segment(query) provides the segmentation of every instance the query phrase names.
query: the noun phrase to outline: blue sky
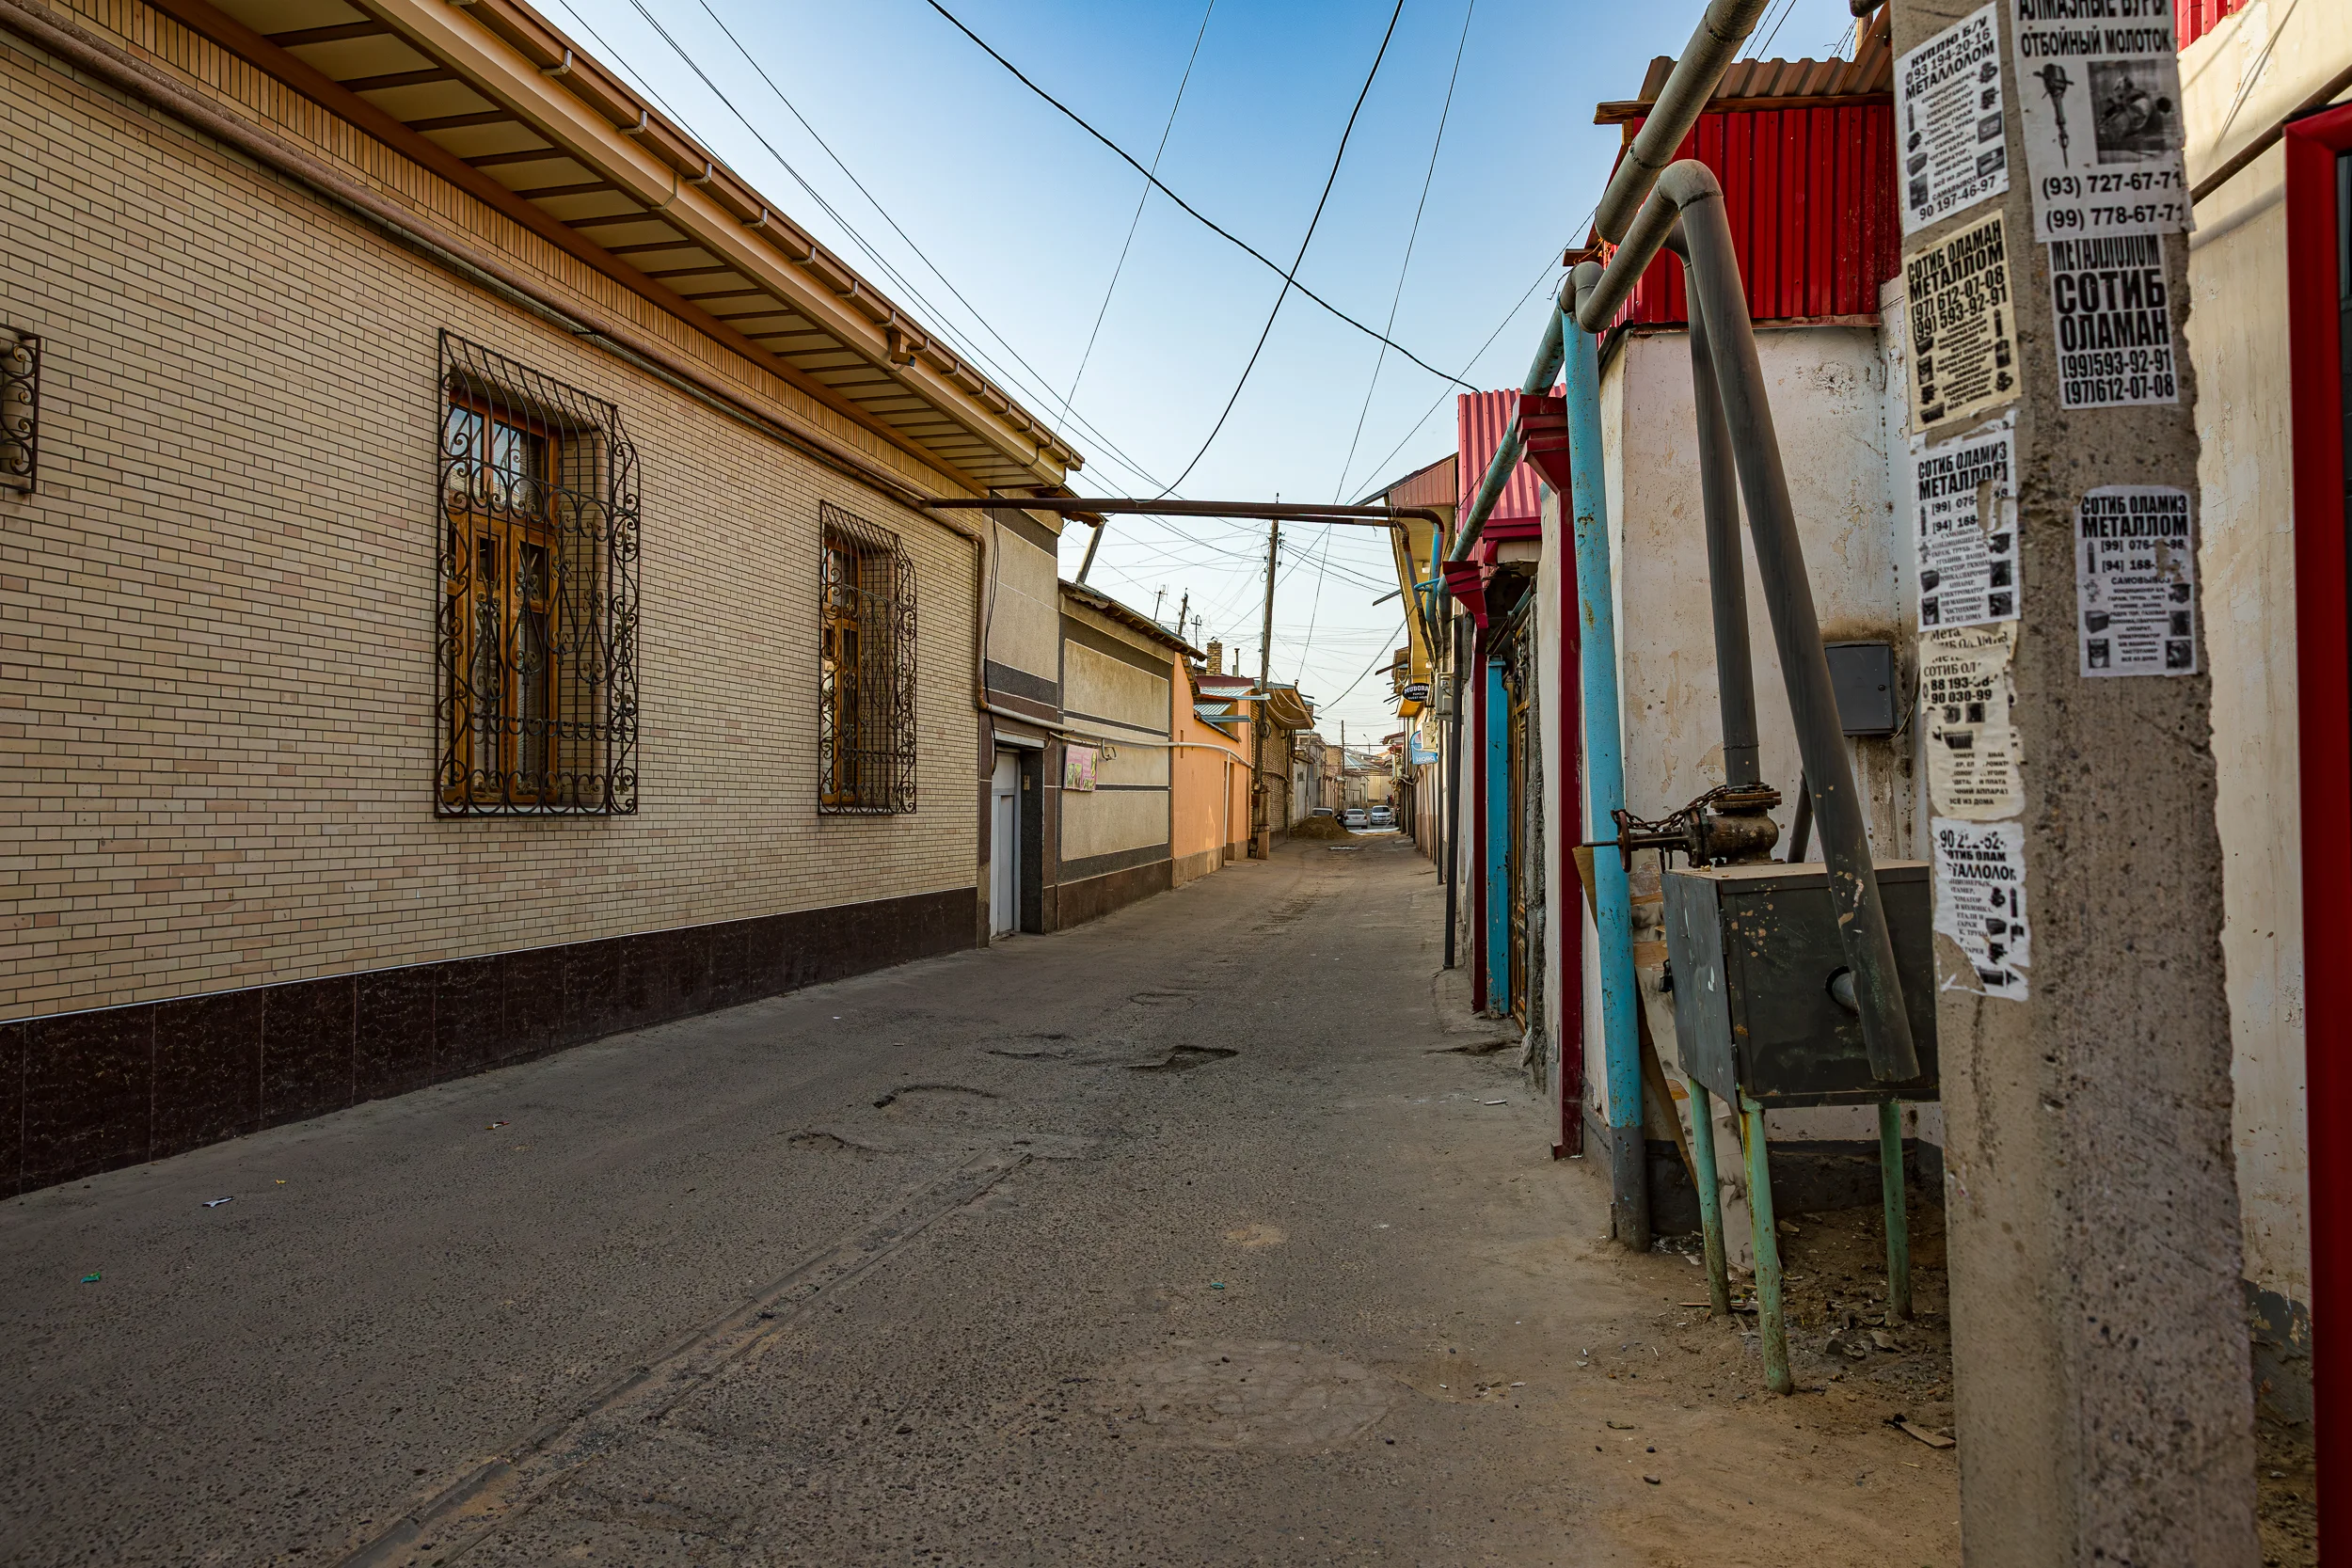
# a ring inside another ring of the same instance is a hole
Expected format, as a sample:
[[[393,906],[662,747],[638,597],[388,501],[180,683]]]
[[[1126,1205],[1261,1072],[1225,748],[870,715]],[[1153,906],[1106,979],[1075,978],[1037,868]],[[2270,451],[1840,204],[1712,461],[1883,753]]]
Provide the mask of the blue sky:
[[[1200,452],[1264,326],[1281,280],[1155,194],[1148,201],[1067,418],[1063,410],[1144,186],[1142,178],[1014,80],[922,0],[807,4],[642,0],[716,87],[705,86],[628,0],[541,0],[552,18],[642,83],[776,203],[978,362],[1088,456],[1081,494],[1155,494]],[[1590,122],[1596,102],[1634,96],[1650,57],[1680,51],[1702,0],[1616,7],[1473,0],[1406,0],[1298,278],[1342,309],[1377,327],[1422,357],[1480,386],[1517,385],[1532,354],[1563,243],[1581,237],[1619,134]],[[1394,3],[1192,0],[942,0],[973,30],[1146,165],[1168,130],[1159,178],[1205,214],[1285,265],[1296,252]],[[1177,492],[1189,498],[1345,499],[1453,450],[1451,388],[1391,353],[1374,378],[1380,345],[1293,293],[1224,428]],[[1401,638],[1385,544],[1377,531],[1287,528],[1275,613],[1274,671],[1321,701],[1321,729],[1374,738],[1391,727],[1384,682],[1361,674]],[[1125,518],[1113,522],[1089,581],[1171,622],[1181,598],[1255,669],[1264,547],[1263,527]],[[1758,31],[1775,55],[1823,57],[1850,32],[1839,0],[1780,0]],[[1396,291],[1458,44],[1460,71],[1401,297]],[[1198,37],[1200,45],[1171,131],[1168,112]],[[1073,575],[1086,529],[1066,539],[1064,575]]]

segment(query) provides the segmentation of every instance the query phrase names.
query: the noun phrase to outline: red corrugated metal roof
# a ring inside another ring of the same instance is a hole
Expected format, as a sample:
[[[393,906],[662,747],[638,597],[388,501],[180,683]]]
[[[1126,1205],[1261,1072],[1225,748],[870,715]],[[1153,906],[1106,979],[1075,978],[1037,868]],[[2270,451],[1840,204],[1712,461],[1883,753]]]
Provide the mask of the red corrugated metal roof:
[[[1876,318],[1881,286],[1900,272],[1900,230],[1896,199],[1892,58],[1887,10],[1883,7],[1861,31],[1853,60],[1745,60],[1733,62],[1677,156],[1702,161],[1721,181],[1753,318],[1761,323]],[[1678,325],[1687,322],[1681,263],[1662,253],[1645,272],[1614,325]],[[1640,102],[1600,104],[1597,120],[1621,123],[1629,145],[1674,64],[1662,56],[1650,65]]]
[[[1520,394],[1513,389],[1457,395],[1457,505],[1465,514],[1484,482],[1494,453],[1501,445]],[[1497,529],[1541,529],[1537,474],[1522,461],[1512,475],[1487,521],[1485,532],[1487,537],[1502,537]]]
[[[1712,111],[1703,116],[1677,157],[1698,159],[1720,180],[1752,316],[1758,322],[1875,318],[1880,287],[1900,270],[1900,230],[1896,200],[1893,110],[1888,104]],[[1617,325],[1679,325],[1687,321],[1681,263],[1664,253],[1646,270]]]
[[[2245,0],[2175,0],[2178,48],[2184,49],[2216,26],[2219,21],[2242,9]]]
[[[1710,97],[1710,103],[1726,106],[1756,106],[1757,100],[1840,98],[1892,100],[1893,64],[1887,10],[1883,6],[1859,35],[1853,59],[1739,60],[1728,67]],[[1600,103],[1596,114],[1596,123],[1619,123],[1642,117],[1662,89],[1675,62],[1672,56],[1658,56],[1650,63],[1638,100]]]

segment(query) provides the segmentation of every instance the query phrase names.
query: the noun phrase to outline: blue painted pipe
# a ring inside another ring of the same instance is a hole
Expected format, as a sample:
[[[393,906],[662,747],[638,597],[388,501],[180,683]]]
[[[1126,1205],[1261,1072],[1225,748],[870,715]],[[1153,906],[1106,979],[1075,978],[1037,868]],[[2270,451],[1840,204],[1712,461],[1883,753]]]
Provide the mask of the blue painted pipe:
[[[1597,340],[1572,324],[1566,335],[1565,391],[1571,451],[1571,498],[1579,605],[1587,804],[1585,840],[1616,837],[1613,815],[1626,803],[1611,553],[1601,436]],[[1637,1033],[1638,994],[1631,950],[1629,895],[1623,855],[1606,847],[1595,855],[1596,911],[1614,1214],[1619,1241],[1643,1252],[1649,1248],[1649,1208],[1643,1130],[1643,1092]]]

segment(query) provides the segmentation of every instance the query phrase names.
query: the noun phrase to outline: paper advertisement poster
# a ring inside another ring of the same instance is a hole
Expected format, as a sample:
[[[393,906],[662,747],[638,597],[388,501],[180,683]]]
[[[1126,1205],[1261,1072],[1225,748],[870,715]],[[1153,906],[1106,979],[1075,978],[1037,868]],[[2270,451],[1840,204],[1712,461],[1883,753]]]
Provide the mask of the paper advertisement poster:
[[[1065,748],[1062,787],[1066,791],[1089,792],[1096,788],[1099,751],[1095,748],[1070,744]]]
[[[1972,822],[1938,816],[1931,819],[1935,902],[1934,927],[1959,944],[1968,962],[1964,974],[1945,978],[1941,989],[1968,990],[2016,1001],[2027,1000],[2031,946],[2026,895],[2023,824],[2016,822]]]
[[[2106,486],[2086,493],[2076,515],[2077,633],[2081,674],[2090,677],[2196,673],[2196,562],[2190,499],[2185,490],[2157,486]]]
[[[2003,216],[1997,213],[1905,259],[1904,267],[1911,340],[1908,368],[1911,420],[1914,431],[1931,436],[1962,429],[2018,395],[2013,301]]]
[[[2171,318],[2161,235],[2142,234],[2050,242],[2049,254],[2054,320],[2058,340],[2061,406],[2068,408],[2178,403]]]
[[[2173,0],[2013,0],[2012,37],[2026,167],[2031,183],[2037,241],[2184,230],[2193,226],[2183,156],[2183,119]]]
[[[2007,416],[1997,423],[1922,451],[1912,456],[1918,562],[1919,625],[1922,630],[2018,619],[2018,539],[2013,524],[2014,422]]]
[[[1901,150],[1902,231],[1907,234],[2007,190],[2009,180],[2003,123],[2003,77],[1994,5],[1988,5],[1900,56],[1895,72],[1898,137]]]
[[[2019,739],[2012,722],[2014,693],[2011,671],[2017,627],[2014,623],[1943,629],[1924,635],[1919,649],[1920,721],[1927,758],[1931,799],[1936,814],[1952,818],[1981,822],[2016,816],[2023,809]]]

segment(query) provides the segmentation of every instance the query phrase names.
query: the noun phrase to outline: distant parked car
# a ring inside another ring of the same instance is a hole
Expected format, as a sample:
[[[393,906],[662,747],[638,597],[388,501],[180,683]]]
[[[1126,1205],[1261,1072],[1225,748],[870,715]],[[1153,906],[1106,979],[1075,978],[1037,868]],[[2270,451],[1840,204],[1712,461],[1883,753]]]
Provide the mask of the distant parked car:
[[[1341,817],[1343,826],[1352,829],[1359,829],[1367,826],[1368,819],[1366,811],[1360,807],[1347,808]]]
[[[1393,827],[1394,823],[1394,816],[1391,808],[1384,805],[1372,807],[1368,824],[1375,829]]]
[[[1328,817],[1335,816],[1333,808],[1316,806],[1311,810],[1311,816]]]

